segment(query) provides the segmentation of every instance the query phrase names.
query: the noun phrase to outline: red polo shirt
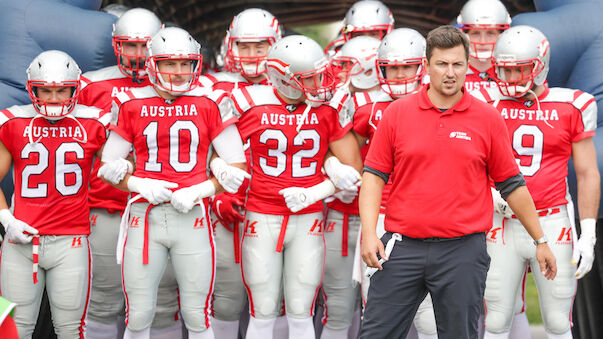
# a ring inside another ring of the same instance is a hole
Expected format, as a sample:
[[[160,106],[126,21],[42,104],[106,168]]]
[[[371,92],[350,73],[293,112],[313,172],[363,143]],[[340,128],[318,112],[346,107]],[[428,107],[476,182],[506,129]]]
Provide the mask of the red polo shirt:
[[[453,107],[443,112],[432,104],[427,95],[428,84],[419,92],[394,101],[386,110],[372,141],[365,163],[370,168],[385,173],[395,172],[391,194],[386,210],[385,229],[414,238],[445,237],[456,237],[478,232],[485,232],[491,228],[493,210],[490,190],[489,175],[496,182],[501,182],[520,173],[513,156],[504,121],[494,107],[476,99],[463,89],[463,98]]]

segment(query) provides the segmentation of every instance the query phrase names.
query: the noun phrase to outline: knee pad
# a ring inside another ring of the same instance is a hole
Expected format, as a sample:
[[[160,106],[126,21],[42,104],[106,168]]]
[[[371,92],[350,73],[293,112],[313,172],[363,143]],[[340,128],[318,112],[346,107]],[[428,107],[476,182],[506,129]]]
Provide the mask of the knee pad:
[[[150,329],[153,320],[154,314],[154,308],[152,304],[151,306],[150,300],[148,302],[138,303],[134,306],[130,304],[127,311],[126,322],[127,327],[130,331],[137,332],[147,329]]]
[[[437,328],[432,307],[424,310],[422,310],[419,308],[413,322],[416,328],[418,333],[430,335],[437,334]]]
[[[209,316],[208,312],[204,312],[203,310],[197,310],[190,307],[182,307],[181,310],[182,317],[184,321],[186,327],[189,331],[198,332],[202,332],[208,328]]]
[[[550,312],[542,314],[544,326],[547,333],[556,334],[556,335],[563,334],[570,330],[570,326],[569,315],[564,312]]]
[[[511,324],[511,318],[506,316],[503,312],[500,312],[488,310],[485,319],[485,327],[487,331],[495,334],[502,333],[510,332]]]
[[[214,317],[217,319],[224,321],[238,321],[240,317],[240,314],[244,307],[245,297],[239,299],[234,296],[222,296],[218,297],[214,292],[214,300],[212,304]]]

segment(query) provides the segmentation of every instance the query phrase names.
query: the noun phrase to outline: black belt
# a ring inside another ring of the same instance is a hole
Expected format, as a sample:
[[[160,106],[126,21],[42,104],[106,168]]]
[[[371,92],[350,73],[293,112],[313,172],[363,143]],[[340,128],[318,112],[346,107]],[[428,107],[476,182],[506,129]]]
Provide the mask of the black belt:
[[[446,242],[446,241],[461,240],[479,233],[471,233],[473,234],[469,234],[462,236],[445,238],[443,237],[439,237],[419,238],[413,238],[403,235],[402,234],[403,239],[419,241],[431,243]]]

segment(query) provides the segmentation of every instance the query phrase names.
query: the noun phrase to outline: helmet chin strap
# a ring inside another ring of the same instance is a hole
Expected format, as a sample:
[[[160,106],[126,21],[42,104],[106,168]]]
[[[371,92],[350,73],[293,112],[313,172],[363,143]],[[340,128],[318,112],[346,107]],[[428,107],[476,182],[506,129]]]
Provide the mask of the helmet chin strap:
[[[534,97],[534,101],[536,102],[537,112],[542,112],[539,101],[538,97],[535,92],[531,89],[530,88],[527,92],[533,95]],[[542,117],[546,125],[550,127],[550,128],[554,128],[548,121],[545,117],[544,113],[543,115],[542,113]]]

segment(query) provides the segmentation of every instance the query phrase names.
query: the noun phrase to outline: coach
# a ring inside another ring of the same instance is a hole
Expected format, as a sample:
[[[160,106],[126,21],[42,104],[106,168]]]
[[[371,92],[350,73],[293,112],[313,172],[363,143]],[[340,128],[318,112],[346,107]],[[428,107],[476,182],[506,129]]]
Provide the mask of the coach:
[[[430,84],[423,87],[421,91],[393,102],[384,113],[366,159],[360,196],[360,213],[362,225],[362,256],[367,265],[379,269],[371,279],[361,338],[405,338],[418,307],[428,292],[432,295],[439,339],[477,338],[478,322],[490,260],[486,250],[485,234],[491,227],[493,210],[489,178],[494,179],[495,185],[531,236],[538,244],[535,251],[542,272],[549,280],[556,276],[556,261],[543,236],[533,202],[513,156],[504,121],[495,108],[472,97],[463,87],[468,64],[469,42],[461,31],[451,26],[442,26],[431,31],[427,36],[425,68],[430,77]],[[385,223],[386,233],[380,241],[375,232],[383,186],[394,171],[392,192],[387,204]]]

